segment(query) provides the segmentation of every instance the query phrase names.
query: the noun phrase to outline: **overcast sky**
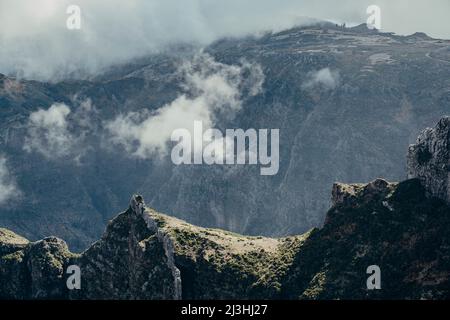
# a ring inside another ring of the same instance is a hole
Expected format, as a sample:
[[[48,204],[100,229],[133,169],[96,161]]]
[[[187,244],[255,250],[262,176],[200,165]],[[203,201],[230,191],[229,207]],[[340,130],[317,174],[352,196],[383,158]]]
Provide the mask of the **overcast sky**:
[[[108,65],[141,56],[158,49],[169,43],[184,41],[206,44],[222,36],[238,36],[266,30],[281,30],[301,23],[305,17],[309,17],[351,24],[361,23],[367,20],[366,9],[370,4],[380,5],[383,31],[390,31],[402,34],[410,34],[418,31],[425,32],[434,37],[450,39],[450,0],[312,0],[308,1],[296,0],[111,0],[0,0],[0,73],[14,73],[20,71],[25,77],[49,79],[78,70],[95,72]],[[66,28],[67,8],[71,3],[81,7],[81,30],[71,31]]]

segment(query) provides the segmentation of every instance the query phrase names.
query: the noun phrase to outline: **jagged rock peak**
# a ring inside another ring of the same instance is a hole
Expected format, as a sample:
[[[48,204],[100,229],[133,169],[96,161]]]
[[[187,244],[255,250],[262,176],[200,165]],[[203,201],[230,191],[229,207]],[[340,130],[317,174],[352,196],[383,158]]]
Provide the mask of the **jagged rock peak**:
[[[428,195],[439,198],[450,204],[450,174],[449,170],[450,166],[450,117],[443,117],[434,128],[428,128],[423,131],[418,138],[416,144],[409,146],[408,161],[408,178],[418,178],[422,183]]]
[[[142,215],[145,209],[145,203],[143,197],[140,195],[136,194],[132,196],[130,200],[130,207],[131,209],[135,214]]]

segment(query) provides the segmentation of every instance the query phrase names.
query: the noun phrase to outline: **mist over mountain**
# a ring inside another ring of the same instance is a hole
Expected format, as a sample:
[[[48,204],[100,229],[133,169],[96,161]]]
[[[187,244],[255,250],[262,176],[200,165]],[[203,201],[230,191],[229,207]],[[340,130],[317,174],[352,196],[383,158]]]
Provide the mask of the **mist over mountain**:
[[[420,33],[404,36],[367,30],[366,26],[343,28],[330,23],[320,26],[298,27],[265,35],[220,39],[200,50],[194,46],[178,46],[166,53],[151,54],[113,68],[88,80],[68,80],[53,82],[26,80],[4,75],[0,76],[0,141],[2,162],[0,168],[0,224],[32,240],[54,235],[65,239],[73,251],[83,250],[100,235],[112,214],[119,211],[133,193],[142,193],[148,204],[158,210],[201,226],[216,227],[251,235],[281,236],[301,233],[322,224],[330,204],[330,189],[333,182],[370,181],[380,176],[395,182],[406,178],[407,172],[403,161],[407,147],[424,127],[430,126],[448,112],[450,59],[449,41],[432,38]],[[178,126],[187,126],[193,118],[200,117],[206,123],[223,131],[228,128],[280,128],[280,169],[276,176],[260,176],[257,166],[174,166],[169,157],[168,132]]]
[[[223,37],[240,37],[260,34],[268,31],[277,32],[297,26],[304,26],[319,21],[329,21],[350,26],[366,22],[368,18],[367,7],[376,4],[381,8],[381,27],[383,31],[406,35],[419,31],[427,33],[432,37],[450,39],[450,27],[447,14],[450,10],[450,3],[446,0],[433,0],[432,4],[419,0],[377,0],[341,0],[338,5],[332,0],[311,1],[307,0],[248,0],[244,2],[238,0],[220,1],[198,0],[186,0],[181,3],[175,0],[134,0],[130,1],[112,0],[79,0],[75,3],[69,0],[40,0],[38,4],[32,0],[0,0],[0,72],[22,78],[55,82],[64,79],[84,79],[92,77],[114,65],[127,62],[163,51],[168,51],[172,45],[183,44],[206,46]],[[69,30],[66,26],[66,21],[71,15],[70,5],[77,5],[81,15],[81,30]]]

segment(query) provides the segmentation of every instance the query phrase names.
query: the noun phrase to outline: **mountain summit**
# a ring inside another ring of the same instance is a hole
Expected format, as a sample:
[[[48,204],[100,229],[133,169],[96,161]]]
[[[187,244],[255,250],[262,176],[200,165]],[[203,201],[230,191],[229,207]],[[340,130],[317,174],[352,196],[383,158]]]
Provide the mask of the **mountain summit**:
[[[380,178],[368,184],[334,184],[332,194],[333,206],[328,212],[324,228],[312,230],[302,235],[275,239],[271,238],[244,236],[222,230],[198,227],[147,208],[140,196],[133,196],[128,210],[120,214],[109,223],[102,237],[81,254],[71,254],[64,241],[54,237],[32,242],[5,229],[0,229],[0,298],[19,299],[224,299],[450,299],[450,234],[450,208],[447,202],[449,137],[450,133],[449,118],[443,118],[435,128],[425,130],[415,145],[411,146],[408,158],[411,180],[393,184]],[[366,284],[368,266],[377,265],[381,271],[381,290],[368,290]],[[67,290],[67,267],[74,265],[81,269],[81,289]]]

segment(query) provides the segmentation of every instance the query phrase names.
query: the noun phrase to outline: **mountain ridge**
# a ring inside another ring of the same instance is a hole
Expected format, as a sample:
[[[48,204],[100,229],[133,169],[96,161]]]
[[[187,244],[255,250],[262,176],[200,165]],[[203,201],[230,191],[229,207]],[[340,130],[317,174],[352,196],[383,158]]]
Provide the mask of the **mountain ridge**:
[[[13,299],[274,299],[448,299],[450,284],[450,208],[445,194],[429,192],[435,189],[427,182],[433,170],[424,171],[420,168],[440,168],[449,161],[450,117],[441,120],[435,128],[425,130],[414,145],[410,147],[408,155],[411,179],[398,183],[377,179],[367,184],[333,184],[332,203],[323,228],[315,228],[302,235],[282,238],[273,238],[242,236],[228,231],[193,226],[180,219],[161,214],[145,206],[140,196],[133,196],[128,210],[120,214],[109,223],[102,237],[81,254],[72,254],[63,240],[53,237],[31,242],[5,229],[0,229],[0,298]],[[81,271],[81,290],[68,290],[65,283],[67,278],[65,271],[69,265],[77,265]],[[381,269],[382,289],[368,291],[366,268],[375,264]],[[418,150],[423,150],[424,146],[434,146],[424,162]]]

